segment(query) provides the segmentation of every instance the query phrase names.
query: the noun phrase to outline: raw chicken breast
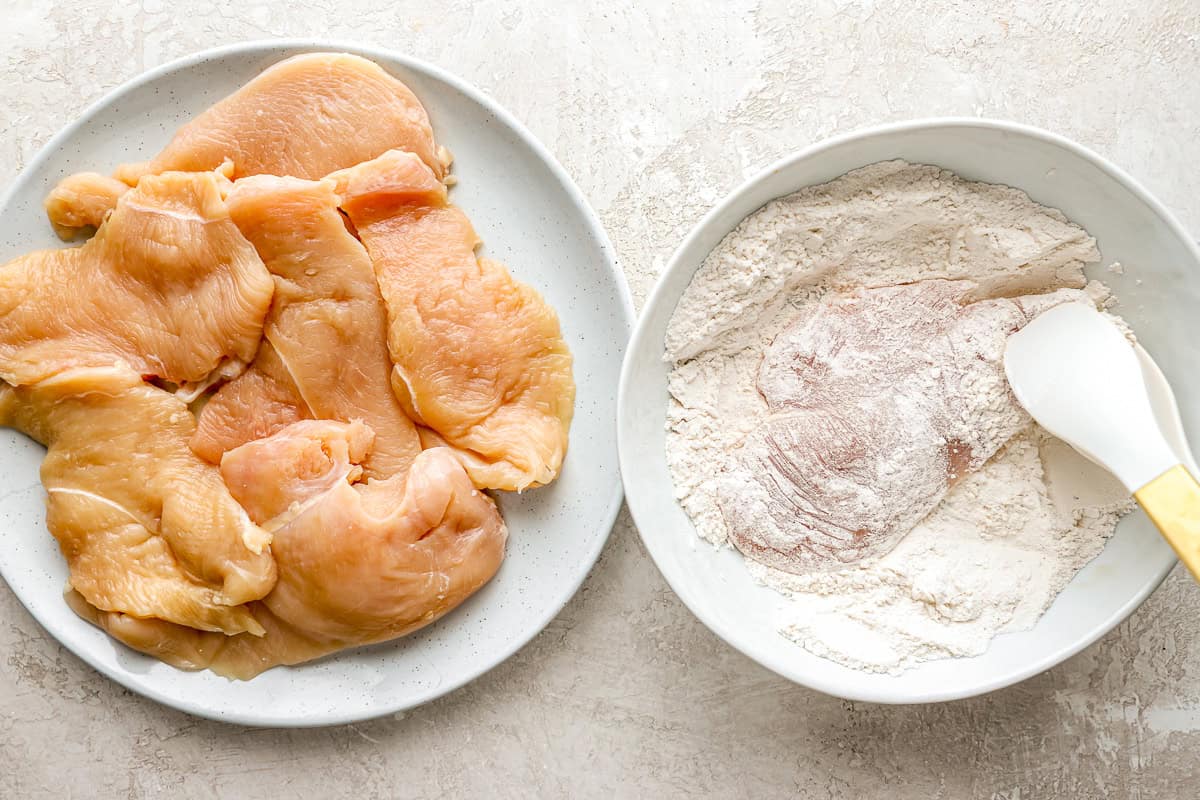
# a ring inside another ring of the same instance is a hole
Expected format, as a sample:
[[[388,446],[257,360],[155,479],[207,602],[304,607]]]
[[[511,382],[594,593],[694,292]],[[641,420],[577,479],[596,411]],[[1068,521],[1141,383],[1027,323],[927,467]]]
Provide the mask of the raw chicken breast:
[[[266,340],[255,363],[245,374],[222,387],[202,410],[194,450],[214,462],[224,451],[274,432],[297,419],[362,420],[375,431],[375,443],[363,466],[368,477],[381,478],[405,472],[421,448],[416,430],[391,389],[386,316],[371,262],[362,245],[345,227],[331,181],[318,182],[269,176],[257,176],[237,181],[226,199],[233,220],[262,257],[276,284],[273,306],[263,329]]]
[[[456,449],[477,487],[515,490],[548,483],[556,477],[565,452],[575,393],[569,353],[554,312],[533,289],[513,279],[501,264],[475,257],[479,239],[463,212],[448,203],[445,187],[429,167],[412,154],[394,151],[334,175],[343,206],[371,257],[387,311],[393,388],[411,417],[430,431],[422,433],[426,446],[448,445]]]
[[[1049,306],[1087,297],[1079,290],[1061,290],[1047,295],[968,302],[974,283],[934,280],[907,285],[865,290],[855,295],[812,305],[766,349],[757,384],[771,413],[745,440],[718,481],[718,501],[732,541],[748,558],[796,574],[836,567],[886,553],[936,506],[955,482],[979,467],[1030,421],[1008,386],[1001,363],[1007,337]]]
[[[197,429],[190,443],[194,452],[209,463],[218,464],[225,452],[252,440],[266,437],[299,420],[313,418],[292,377],[270,343],[264,339],[252,364],[240,375],[220,387],[204,404],[199,412]]]
[[[68,241],[85,229],[99,227],[122,195],[129,191],[129,185],[116,179],[90,171],[69,176],[61,181],[45,200],[45,210],[60,237]]]
[[[251,442],[226,454],[220,468],[233,493],[257,522],[274,531],[273,549],[279,565],[279,583],[266,599],[250,606],[266,631],[264,637],[212,635],[152,620],[101,612],[73,598],[76,610],[128,645],[184,669],[208,668],[228,677],[247,679],[273,666],[298,663],[347,647],[390,640],[429,624],[460,604],[495,574],[502,559],[507,532],[493,501],[474,487],[458,461],[445,448],[420,452],[406,476],[352,486],[371,441],[371,433],[362,423],[300,421],[269,438]]]
[[[262,633],[262,629],[243,604],[264,597],[276,583],[276,567],[268,546],[271,536],[253,523],[229,492],[217,469],[199,460],[187,446],[195,424],[185,404],[171,394],[145,383],[124,366],[72,370],[29,387],[0,386],[0,424],[15,427],[49,447],[40,474],[47,493],[47,523],[68,561],[71,586],[96,607],[137,617],[155,617],[209,631]]]
[[[392,638],[429,623],[465,599],[497,572],[503,553],[507,530],[492,499],[474,488],[461,466],[445,448],[422,451],[406,475],[367,484],[351,485],[370,439],[364,441],[365,425],[323,421],[299,422],[270,438],[249,443],[223,457],[221,471],[230,490],[254,520],[275,530],[276,552],[282,579],[264,602],[278,618],[320,640],[340,647]],[[262,486],[276,485],[283,493],[263,497]]]
[[[409,88],[369,60],[351,54],[315,53],[293,57],[274,65],[179,129],[169,144],[150,162],[120,166],[113,177],[132,186],[145,176],[170,171],[203,171],[216,169],[227,160],[232,161],[233,179],[261,173],[314,179],[377,156],[394,147],[415,153],[440,178],[445,172],[449,157],[436,145],[426,111]],[[74,175],[53,192],[46,205],[52,223],[60,230],[99,223],[105,210],[97,195],[85,193],[77,203],[69,188],[80,180]]]
[[[230,219],[218,182],[224,180],[213,173],[170,173],[148,178],[123,196],[96,236],[80,247],[28,253],[0,267],[0,378],[14,385],[34,383],[70,368],[111,365],[122,360],[140,373],[176,383],[202,382],[227,359],[247,363],[255,354],[274,286],[261,260]]]

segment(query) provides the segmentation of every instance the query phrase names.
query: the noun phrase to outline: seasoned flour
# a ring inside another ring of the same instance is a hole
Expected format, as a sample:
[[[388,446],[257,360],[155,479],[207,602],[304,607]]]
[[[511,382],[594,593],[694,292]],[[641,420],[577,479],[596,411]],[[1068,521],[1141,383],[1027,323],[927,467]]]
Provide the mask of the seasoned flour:
[[[885,162],[854,171],[832,182],[774,201],[746,219],[714,249],[683,295],[666,333],[666,357],[670,362],[667,455],[678,498],[703,538],[724,547],[729,533],[716,502],[718,484],[742,438],[761,423],[767,408],[755,382],[764,350],[804,307],[831,292],[941,278],[974,280],[979,297],[1004,296],[1066,288],[1084,289],[1098,303],[1107,299],[1105,287],[1085,280],[1083,266],[1100,258],[1093,239],[1054,210],[1039,206],[1017,189],[969,182],[934,167]],[[1030,628],[1070,578],[1099,551],[1130,503],[1119,485],[1031,423],[980,470],[955,486],[938,507],[886,555],[849,568],[797,576],[746,560],[753,577],[792,598],[779,630],[810,651],[863,670],[895,672],[927,659],[980,654],[998,632]]]

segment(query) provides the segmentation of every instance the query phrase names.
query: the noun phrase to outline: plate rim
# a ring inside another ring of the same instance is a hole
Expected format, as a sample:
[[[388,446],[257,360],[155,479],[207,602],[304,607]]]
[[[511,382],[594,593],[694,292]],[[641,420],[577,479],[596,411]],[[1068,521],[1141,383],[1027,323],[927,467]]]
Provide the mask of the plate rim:
[[[633,380],[634,354],[650,335],[650,311],[666,302],[668,277],[685,270],[684,256],[715,222],[773,174],[847,143],[878,136],[946,127],[968,127],[1021,135],[1061,147],[1089,162],[1116,180],[1148,207],[1188,249],[1196,263],[1200,263],[1200,244],[1189,235],[1174,214],[1136,179],[1107,158],[1062,135],[1034,126],[1010,120],[980,117],[947,116],[927,117],[865,126],[817,141],[779,158],[735,186],[693,226],[669,258],[642,307],[623,361],[617,396],[618,430],[618,455],[627,503],[639,536],[663,578],[688,609],[714,634],[746,657],[794,683],[841,699],[893,705],[945,702],[983,695],[1018,683],[1059,664],[1088,647],[1125,620],[1159,587],[1178,561],[1173,552],[1137,593],[1085,636],[1054,650],[1044,657],[973,688],[900,693],[877,690],[846,690],[839,682],[807,675],[782,660],[751,652],[751,648],[738,641],[737,633],[723,622],[702,610],[703,606],[665,570],[659,555],[661,534],[650,524],[648,504],[651,490],[637,486],[627,474],[634,474],[628,393]],[[780,197],[805,187],[798,185]],[[691,270],[694,276],[704,259]],[[661,351],[663,342],[652,343]]]
[[[576,207],[603,256],[606,269],[615,278],[623,336],[622,348],[627,348],[636,317],[631,290],[606,229],[585,195],[552,153],[507,108],[468,81],[432,63],[389,48],[343,39],[291,37],[247,40],[197,51],[165,62],[140,73],[106,91],[50,137],[14,176],[0,198],[0,210],[7,208],[21,190],[26,176],[48,161],[91,118],[131,92],[172,73],[234,56],[277,53],[282,56],[299,50],[345,52],[373,59],[384,59],[447,84],[496,118],[516,134],[520,144],[544,163]],[[386,704],[365,712],[311,714],[301,717],[282,717],[250,712],[216,712],[189,698],[172,698],[142,683],[134,673],[113,669],[65,643],[9,583],[9,590],[34,621],[59,645],[97,672],[129,690],[158,703],[204,719],[253,727],[312,728],[349,724],[410,710],[454,691],[483,676],[513,656],[538,636],[578,593],[608,543],[623,504],[624,494],[618,454],[615,486],[600,523],[603,533],[580,563],[579,573],[527,631],[478,663],[465,677],[443,683],[398,703]]]

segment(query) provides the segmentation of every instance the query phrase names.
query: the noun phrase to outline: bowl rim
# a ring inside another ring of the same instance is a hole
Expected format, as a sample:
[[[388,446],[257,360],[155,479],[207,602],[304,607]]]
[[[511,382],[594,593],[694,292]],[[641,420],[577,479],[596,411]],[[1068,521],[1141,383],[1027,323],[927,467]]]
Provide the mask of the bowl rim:
[[[254,39],[204,49],[170,60],[139,73],[104,92],[45,142],[17,173],[0,196],[0,209],[8,206],[16,196],[23,176],[37,169],[82,128],[85,122],[129,93],[168,74],[229,57],[259,54],[297,55],[304,51],[346,52],[374,59],[384,59],[446,84],[480,106],[515,134],[520,144],[544,163],[575,206],[604,259],[607,270],[615,279],[626,348],[636,315],[633,297],[611,241],[595,210],[564,167],[540,140],[502,104],[466,80],[434,64],[387,47],[337,38],[294,37],[271,39]],[[610,538],[623,504],[623,484],[618,480],[598,524],[603,532],[580,561],[586,564],[524,632],[488,656],[457,680],[444,681],[399,703],[378,705],[367,713],[344,712],[320,714],[299,718],[249,712],[219,713],[194,700],[168,696],[134,678],[62,643],[58,637],[16,591],[12,593],[30,616],[56,642],[93,669],[123,687],[167,707],[214,721],[260,727],[300,728],[332,726],[368,720],[412,709],[448,694],[477,679],[512,657],[546,628],[576,594],[591,573]]]
[[[664,304],[669,276],[685,269],[684,256],[697,239],[707,234],[711,226],[773,174],[851,142],[895,134],[944,128],[974,128],[1013,134],[1055,145],[1091,163],[1121,184],[1150,209],[1184,245],[1196,263],[1200,263],[1200,248],[1172,212],[1128,173],[1100,154],[1066,137],[1032,125],[1000,119],[977,117],[948,116],[913,119],[867,126],[820,140],[771,163],[732,189],[693,226],[669,258],[642,306],[622,366],[617,399],[618,427],[618,455],[627,502],[641,540],[668,585],[693,614],[728,645],[759,664],[796,684],[847,700],[887,704],[912,704],[952,701],[986,694],[1013,685],[1055,666],[1088,647],[1129,617],[1161,584],[1178,561],[1173,554],[1155,576],[1090,633],[1051,651],[1048,655],[971,688],[910,692],[902,695],[884,690],[847,690],[841,682],[808,675],[785,660],[753,652],[753,646],[739,640],[738,632],[704,610],[704,606],[664,570],[658,554],[657,526],[650,524],[647,510],[640,505],[644,490],[625,477],[633,461],[632,442],[628,440],[629,394],[638,344],[649,336],[649,309]],[[774,199],[805,188],[801,184]]]

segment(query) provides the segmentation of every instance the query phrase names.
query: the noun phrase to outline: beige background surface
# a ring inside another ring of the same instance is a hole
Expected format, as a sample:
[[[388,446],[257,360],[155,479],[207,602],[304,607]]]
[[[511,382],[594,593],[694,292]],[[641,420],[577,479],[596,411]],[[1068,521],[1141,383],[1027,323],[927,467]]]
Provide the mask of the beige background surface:
[[[1075,659],[1018,686],[971,702],[896,708],[842,702],[791,685],[729,649],[691,616],[666,588],[625,514],[586,586],[544,633],[506,664],[455,694],[405,715],[342,728],[290,732],[242,729],[192,719],[133,695],[97,675],[43,634],[6,588],[0,588],[0,797],[279,797],[291,796],[646,797],[667,796],[853,798],[1195,797],[1200,786],[1200,592],[1179,570],[1129,621]],[[676,243],[709,206],[746,176],[785,153],[822,137],[876,122],[947,113],[1004,117],[1056,129],[1116,160],[1156,192],[1192,232],[1200,232],[1200,8],[1195,0],[1101,1],[1080,12],[1067,2],[970,3],[948,0],[663,2],[381,2],[374,0],[275,2],[6,0],[0,13],[0,182],[8,182],[47,137],[107,89],[162,61],[218,44],[261,37],[326,35],[393,47],[455,71],[504,103],[549,146],[586,193],[608,226],[639,304]]]

